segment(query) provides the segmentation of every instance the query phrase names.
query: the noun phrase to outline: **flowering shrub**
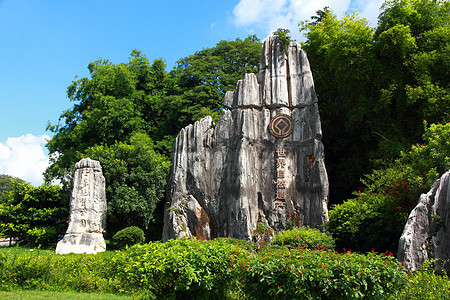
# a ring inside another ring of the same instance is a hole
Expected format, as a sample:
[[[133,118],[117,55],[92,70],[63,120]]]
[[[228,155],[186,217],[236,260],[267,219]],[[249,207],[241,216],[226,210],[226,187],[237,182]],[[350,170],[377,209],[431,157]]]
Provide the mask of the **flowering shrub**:
[[[254,255],[238,266],[241,276],[243,290],[246,296],[251,299],[273,299],[277,298],[290,299],[348,299],[361,298],[372,299],[394,293],[403,283],[403,277],[406,271],[393,257],[371,253],[364,255],[349,252],[342,254],[330,251],[321,251],[305,249],[295,249],[291,250],[280,249],[264,252],[259,255]]]

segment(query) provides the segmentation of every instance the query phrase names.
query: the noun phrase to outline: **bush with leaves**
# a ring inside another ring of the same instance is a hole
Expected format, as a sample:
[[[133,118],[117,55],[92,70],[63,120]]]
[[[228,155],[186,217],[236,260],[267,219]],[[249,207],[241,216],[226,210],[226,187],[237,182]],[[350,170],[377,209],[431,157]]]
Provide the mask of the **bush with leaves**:
[[[0,249],[0,289],[34,289],[60,291],[79,291],[101,293],[127,294],[148,299],[173,299],[177,298],[198,299],[347,299],[379,299],[393,296],[397,299],[423,298],[429,288],[437,296],[433,299],[445,299],[448,295],[448,277],[422,271],[406,275],[406,270],[391,256],[373,253],[364,255],[348,252],[341,254],[328,250],[322,250],[274,248],[251,253],[230,243],[225,239],[217,239],[213,241],[198,241],[194,239],[169,240],[166,244],[158,242],[133,246],[123,251],[108,251],[93,255],[57,255],[53,251],[36,249],[32,252],[25,248],[19,247]]]
[[[97,292],[119,293],[121,283],[113,279],[111,275],[115,271],[111,268],[110,257],[115,254],[109,251],[100,253],[96,255],[76,254],[63,255],[55,254],[54,250],[30,249],[19,247],[5,248],[0,251],[0,289],[30,289],[60,291]]]
[[[121,281],[124,289],[150,293],[149,296],[158,298],[174,296],[178,298],[189,298],[222,299],[229,287],[234,281],[233,269],[235,264],[243,258],[248,256],[248,252],[221,239],[210,241],[199,241],[195,239],[179,239],[169,241],[165,243],[155,242],[143,245],[135,245],[122,252],[118,252],[112,259],[116,279]]]
[[[238,265],[238,270],[242,278],[242,289],[248,299],[273,299],[277,298],[288,299],[351,299],[360,298],[371,299],[385,297],[394,292],[403,285],[403,277],[406,271],[393,257],[371,253],[364,255],[349,252],[342,254],[330,251],[323,251],[304,249],[293,249],[289,250],[281,248],[277,250],[273,249],[261,252],[257,255],[252,255],[243,263]]]
[[[425,128],[423,136],[424,143],[422,144],[413,145],[409,151],[401,153],[401,160],[407,164],[410,169],[424,180],[427,186],[431,186],[440,176],[450,169],[450,123],[442,124],[432,124],[428,126],[426,122],[424,122]]]
[[[117,232],[112,238],[110,244],[113,249],[120,249],[137,244],[141,244],[145,242],[145,235],[143,230],[138,227],[134,226],[129,226]]]
[[[334,239],[330,235],[321,232],[317,229],[313,229],[308,227],[302,227],[300,228],[295,228],[277,233],[271,243],[273,245],[288,246],[294,248],[321,249],[334,250]]]
[[[405,279],[406,285],[389,299],[434,299],[439,300],[446,299],[450,299],[450,279],[446,273],[438,274],[433,267],[434,260],[426,260],[422,266],[421,270],[409,273]]]
[[[427,192],[437,178],[450,168],[450,122],[444,125],[434,124],[425,129],[424,144],[420,145],[413,145],[410,151],[401,154],[401,158],[390,164],[383,169],[375,170],[361,181],[365,187],[355,193],[356,198],[348,200],[342,204],[336,205],[329,211],[329,221],[327,225],[329,231],[336,240],[337,249],[345,248],[365,252],[374,249],[379,252],[390,251],[397,252],[398,241],[410,212],[416,205],[421,194]]]

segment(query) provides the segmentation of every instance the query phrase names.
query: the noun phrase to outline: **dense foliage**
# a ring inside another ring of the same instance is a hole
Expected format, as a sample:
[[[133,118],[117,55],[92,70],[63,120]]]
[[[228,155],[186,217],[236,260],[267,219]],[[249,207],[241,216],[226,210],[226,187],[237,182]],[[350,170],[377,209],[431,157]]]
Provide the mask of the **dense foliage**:
[[[13,247],[0,250],[0,289],[5,290],[12,288],[44,290],[65,291],[94,292],[119,292],[121,283],[113,279],[113,270],[111,270],[109,259],[115,254],[111,252],[99,253],[96,255],[77,255],[73,254],[67,255],[61,255],[55,254],[53,250],[30,249],[17,247]]]
[[[126,251],[118,253],[112,260],[118,278],[126,288],[150,292],[154,297],[159,298],[174,295],[178,298],[199,299],[222,299],[233,279],[232,266],[247,254],[247,252],[232,244],[219,240],[203,242],[192,239],[182,239],[174,240],[164,243],[156,242],[144,245],[133,246]]]
[[[87,149],[85,155],[100,162],[102,166],[105,178],[107,183],[106,188],[106,192],[108,207],[108,233],[114,233],[123,228],[129,226],[138,226],[146,231],[152,223],[162,228],[162,218],[155,217],[154,213],[158,203],[164,196],[169,167],[169,162],[166,156],[160,154],[154,151],[152,141],[146,134],[140,133],[136,133],[130,139],[129,144],[118,142],[110,146],[95,146]]]
[[[425,128],[424,143],[413,145],[409,151],[402,153],[400,158],[384,168],[374,171],[363,180],[364,187],[359,191],[355,193],[356,197],[334,207],[329,212],[330,221],[326,225],[336,241],[338,249],[346,248],[365,252],[374,249],[380,252],[388,250],[396,253],[399,239],[411,209],[417,204],[420,194],[427,192],[438,177],[450,168],[450,123],[443,125],[431,125]]]
[[[246,73],[257,73],[258,71],[262,47],[261,43],[255,35],[247,37],[245,40],[237,39],[234,41],[220,41],[215,47],[204,49],[177,61],[177,66],[169,73],[174,79],[177,85],[174,89],[171,99],[176,99],[177,106],[171,114],[177,114],[171,120],[176,126],[174,134],[178,134],[180,129],[207,115],[211,115],[216,122],[220,115],[221,104],[226,91],[231,91],[235,89],[237,81],[242,79]]]
[[[334,239],[329,235],[318,230],[306,227],[301,227],[283,231],[277,233],[271,242],[272,245],[288,246],[295,248],[320,249],[324,249],[333,250],[335,245]]]
[[[317,251],[305,249],[293,250],[280,249],[275,251],[265,251],[259,255],[250,256],[248,260],[238,266],[238,270],[243,276],[243,290],[250,299],[273,299],[277,298],[294,299],[352,299],[359,298],[372,299],[388,295],[394,292],[402,286],[405,271],[399,263],[395,261],[393,257],[370,253],[366,255],[351,253],[340,254],[330,251]]]
[[[145,235],[143,230],[138,227],[134,226],[129,226],[117,232],[112,238],[110,242],[110,246],[114,249],[122,249],[128,246],[131,246],[137,244],[141,244],[145,242]]]
[[[124,251],[100,253],[96,255],[57,255],[49,251],[36,250],[31,252],[26,249],[20,253],[20,248],[9,248],[0,250],[0,289],[15,288],[53,290],[69,290],[93,292],[124,293],[151,299],[155,298],[220,299],[271,299],[275,298],[294,299],[302,298],[317,299],[338,299],[361,298],[371,299],[393,295],[402,289],[405,283],[405,270],[393,257],[371,253],[364,255],[353,253],[338,254],[332,251],[280,248],[276,250],[252,252],[230,243],[225,238],[212,241],[198,241],[194,239],[180,239],[164,243],[156,242],[133,246]]]
[[[19,243],[44,246],[53,245],[57,242],[58,235],[65,232],[67,225],[67,213],[68,203],[62,203],[62,198],[61,191],[59,186],[42,185],[38,187],[34,187],[28,183],[16,182],[12,191],[6,202],[0,204],[0,232],[2,236],[17,238]]]
[[[447,274],[437,274],[435,270],[432,268],[433,260],[424,262],[421,270],[408,274],[406,278],[406,283],[403,289],[400,290],[388,299],[397,299],[401,300],[412,299],[435,299],[437,300],[450,299],[450,279]]]
[[[10,193],[14,190],[14,183],[19,183],[19,184],[24,183],[26,182],[18,178],[8,175],[0,174],[0,204],[3,203],[7,202],[8,198],[10,197]]]
[[[396,0],[386,2],[382,7],[377,29],[370,28],[366,20],[360,18],[355,14],[338,19],[329,9],[319,11],[315,21],[302,23],[302,29],[306,31],[306,41],[302,46],[307,52],[313,74],[318,95],[330,185],[330,199],[332,203],[340,203],[348,197],[351,191],[357,188],[362,174],[369,173],[380,159],[391,159],[397,157],[400,150],[405,150],[412,144],[418,142],[423,132],[423,121],[426,120],[430,123],[445,123],[449,121],[450,101],[450,3],[446,1]]]

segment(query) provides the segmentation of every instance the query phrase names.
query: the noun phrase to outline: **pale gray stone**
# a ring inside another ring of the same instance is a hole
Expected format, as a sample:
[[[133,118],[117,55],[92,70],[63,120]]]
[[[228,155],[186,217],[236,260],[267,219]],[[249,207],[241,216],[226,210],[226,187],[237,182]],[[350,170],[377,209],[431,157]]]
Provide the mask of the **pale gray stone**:
[[[95,254],[106,250],[106,245],[103,236],[106,226],[107,206],[105,188],[105,179],[102,173],[102,169],[99,162],[86,158],[79,161],[75,166],[75,171],[73,181],[73,188],[70,203],[70,215],[68,228],[64,237],[57,245],[56,250],[56,254],[80,253]]]
[[[264,42],[259,75],[248,74],[237,83],[235,91],[226,93],[223,103],[225,108],[216,126],[211,117],[207,117],[181,130],[175,142],[172,160],[172,167],[168,185],[167,206],[164,219],[163,240],[194,236],[199,238],[231,237],[250,240],[258,222],[264,222],[275,231],[285,229],[290,216],[297,215],[298,225],[320,226],[327,221],[328,178],[325,168],[321,126],[317,102],[310,68],[305,54],[298,44],[291,43],[286,57],[278,37],[270,36]],[[294,130],[288,137],[278,138],[269,133],[270,119],[280,114],[286,114],[294,120]],[[277,158],[279,149],[286,149],[285,165],[282,169],[286,197],[285,201],[276,201],[278,173]],[[276,207],[278,202],[283,202],[285,206]]]
[[[445,267],[446,271],[450,272],[450,234],[450,171],[448,171],[436,181],[430,190],[427,194],[422,194],[417,205],[411,212],[399,241],[398,256],[398,260],[404,262],[406,267],[413,271],[420,269],[424,261],[430,258],[437,259],[436,267],[441,270],[442,264],[447,260]]]

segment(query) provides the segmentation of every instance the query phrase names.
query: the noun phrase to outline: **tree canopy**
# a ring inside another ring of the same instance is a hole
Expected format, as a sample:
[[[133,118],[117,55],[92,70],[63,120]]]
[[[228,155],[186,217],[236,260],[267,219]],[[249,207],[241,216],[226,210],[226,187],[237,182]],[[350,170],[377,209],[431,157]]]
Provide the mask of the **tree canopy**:
[[[64,203],[64,198],[62,197],[60,187],[55,185],[42,185],[34,188],[31,184],[20,181],[13,181],[12,190],[6,202],[0,204],[0,235],[16,238],[22,243],[32,245],[43,245],[41,246],[55,245],[59,234],[62,234],[67,227],[67,219],[68,203]]]
[[[306,41],[302,46],[307,51],[315,82],[318,95],[328,170],[330,178],[331,201],[337,204],[349,196],[351,191],[358,187],[360,177],[375,167],[378,161],[395,158],[401,150],[406,149],[419,140],[423,132],[423,120],[433,123],[444,123],[449,121],[449,95],[450,45],[449,41],[450,5],[447,1],[396,0],[384,2],[380,16],[378,26],[375,30],[369,27],[367,20],[359,18],[357,14],[346,15],[339,20],[330,9],[319,10],[314,22],[303,22],[301,26],[306,32]]]
[[[10,194],[14,189],[14,184],[22,184],[26,182],[22,180],[22,179],[8,175],[4,174],[0,174],[0,204],[3,203],[7,202],[10,196]]]

